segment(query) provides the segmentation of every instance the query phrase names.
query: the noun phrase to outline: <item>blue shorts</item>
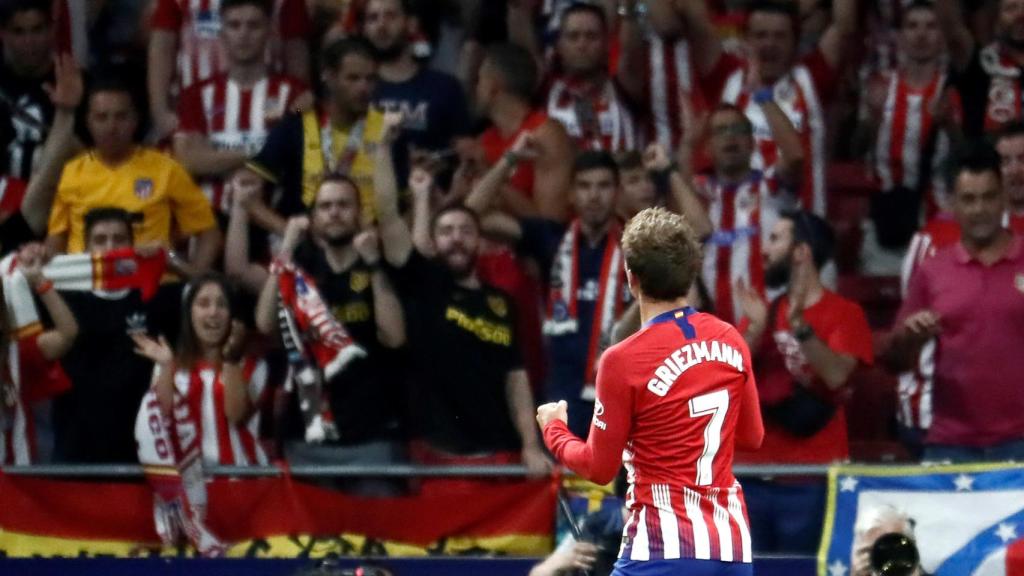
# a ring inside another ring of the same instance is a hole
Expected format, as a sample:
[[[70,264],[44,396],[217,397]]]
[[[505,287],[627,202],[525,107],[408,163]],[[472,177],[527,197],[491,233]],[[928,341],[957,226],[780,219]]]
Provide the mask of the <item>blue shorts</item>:
[[[674,576],[678,575],[693,576],[753,576],[753,567],[752,563],[726,562],[711,560],[679,559],[667,560],[634,561],[620,558],[616,563],[611,576]]]

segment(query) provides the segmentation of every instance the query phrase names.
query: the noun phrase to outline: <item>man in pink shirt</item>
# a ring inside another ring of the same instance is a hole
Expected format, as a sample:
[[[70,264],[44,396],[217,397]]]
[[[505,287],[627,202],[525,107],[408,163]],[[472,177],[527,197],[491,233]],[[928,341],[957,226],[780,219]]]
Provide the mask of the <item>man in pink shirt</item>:
[[[960,242],[941,250],[921,264],[911,280],[899,315],[889,356],[896,360],[912,360],[920,346],[934,336],[937,340],[933,400],[933,422],[925,441],[924,460],[979,461],[1024,460],[1024,389],[1015,381],[1024,369],[1024,268],[1024,238],[1003,227],[1003,218],[1008,206],[1000,175],[999,156],[986,144],[961,153],[951,186],[953,190],[953,213],[963,232]]]

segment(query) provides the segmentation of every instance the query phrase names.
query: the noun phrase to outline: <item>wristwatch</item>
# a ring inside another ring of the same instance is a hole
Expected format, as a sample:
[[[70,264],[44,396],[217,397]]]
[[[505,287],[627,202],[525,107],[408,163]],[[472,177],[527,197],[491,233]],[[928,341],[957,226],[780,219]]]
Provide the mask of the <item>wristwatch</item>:
[[[809,340],[815,336],[815,333],[812,327],[808,323],[804,323],[793,329],[793,336],[798,342],[803,343]]]

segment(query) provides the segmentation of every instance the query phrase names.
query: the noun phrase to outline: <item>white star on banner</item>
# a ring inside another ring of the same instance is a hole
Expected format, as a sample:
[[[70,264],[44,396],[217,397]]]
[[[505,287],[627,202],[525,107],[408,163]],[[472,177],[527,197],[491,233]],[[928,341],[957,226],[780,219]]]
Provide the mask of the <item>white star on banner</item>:
[[[847,576],[848,572],[847,566],[840,560],[836,559],[833,563],[828,566],[828,570],[829,576]]]
[[[849,476],[840,479],[840,492],[851,492],[855,491],[858,484],[858,480],[856,478]]]
[[[973,477],[961,474],[954,479],[954,483],[958,492],[970,491],[973,490],[973,484],[975,480]]]
[[[1012,541],[1017,539],[1016,526],[1015,524],[1005,523],[1000,523],[996,532],[996,535],[1005,543]]]

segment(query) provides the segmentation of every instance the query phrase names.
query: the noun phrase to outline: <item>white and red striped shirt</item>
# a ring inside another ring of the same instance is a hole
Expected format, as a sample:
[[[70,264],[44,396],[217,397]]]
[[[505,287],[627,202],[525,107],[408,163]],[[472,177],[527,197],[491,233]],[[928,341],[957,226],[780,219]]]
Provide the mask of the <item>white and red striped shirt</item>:
[[[647,68],[645,76],[645,90],[649,105],[649,139],[657,142],[669,150],[677,149],[684,132],[684,99],[689,98],[691,103],[696,102],[695,94],[694,67],[689,45],[685,40],[666,41],[656,34],[650,32],[647,39]]]
[[[620,90],[613,80],[606,80],[602,88],[596,93],[584,94],[567,79],[557,77],[551,84],[547,92],[546,108],[549,117],[561,122],[579,150],[602,150],[613,152],[642,149],[642,142],[639,127]]]
[[[787,116],[800,136],[806,157],[800,201],[805,209],[824,217],[827,209],[826,172],[827,165],[825,99],[830,94],[835,82],[835,71],[818,50],[807,56],[774,84],[774,100]],[[752,165],[756,169],[764,171],[775,166],[779,155],[776,143],[761,108],[753,102],[748,87],[746,62],[727,54],[722,56],[714,71],[708,75],[705,83],[709,94],[719,96],[708,100],[735,105],[744,111],[753,125],[756,144]]]
[[[150,23],[153,29],[171,32],[178,35],[178,86],[183,89],[226,70],[226,61],[220,45],[219,35],[221,26],[220,15],[220,0],[159,0]],[[291,40],[305,39],[311,31],[309,17],[304,0],[274,0],[274,30],[268,50],[268,60],[274,71],[283,71],[283,43]]]
[[[260,80],[250,88],[246,89],[241,87],[227,76],[222,74],[191,87],[182,95],[178,109],[180,133],[197,133],[205,136],[214,148],[220,150],[241,150],[251,156],[256,154],[262,147],[273,123],[291,109],[297,97],[305,93],[307,88],[300,81],[281,75],[276,75]],[[231,210],[231,199],[223,178],[202,178],[200,183],[212,206],[226,214]]]
[[[714,300],[715,315],[729,323],[738,324],[742,311],[739,300],[733,289],[735,282],[740,281],[764,294],[764,274],[761,248],[787,201],[776,179],[754,170],[745,181],[737,185],[728,185],[711,176],[698,176],[695,183],[708,203],[708,214],[714,230],[705,243],[703,266],[703,279]]]
[[[950,140],[945,132],[936,134],[935,113],[945,89],[946,75],[938,71],[926,86],[918,89],[910,85],[902,72],[898,71],[872,80],[886,85],[886,97],[881,117],[868,119],[878,126],[873,158],[873,171],[883,191],[891,191],[898,187],[915,190],[923,187],[922,179],[930,172],[932,181],[925,188],[931,192],[928,196],[930,206],[935,207],[942,204],[936,200],[945,194],[945,186],[941,168],[950,151]],[[959,98],[954,90],[948,89],[947,95],[954,110],[954,116],[959,117]]]
[[[190,370],[180,370],[175,373],[174,384],[177,393],[186,400],[193,415],[198,415],[203,463],[210,465],[265,465],[269,461],[258,439],[259,423],[259,407],[263,404],[267,390],[267,366],[264,361],[250,358],[245,363],[243,376],[246,381],[250,400],[257,408],[245,425],[232,425],[226,417],[224,384],[220,372],[208,364],[200,362]]]

